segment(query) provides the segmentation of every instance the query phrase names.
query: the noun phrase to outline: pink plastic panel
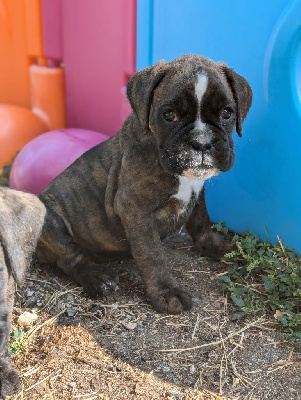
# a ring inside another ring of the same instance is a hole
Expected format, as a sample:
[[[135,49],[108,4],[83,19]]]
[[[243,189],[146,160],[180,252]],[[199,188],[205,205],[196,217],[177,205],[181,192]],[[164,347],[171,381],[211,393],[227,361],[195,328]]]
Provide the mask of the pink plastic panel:
[[[42,24],[43,42],[43,46],[44,56],[49,59],[49,64],[58,62],[63,59],[63,52],[62,43],[63,39],[62,34],[62,0],[42,0]]]
[[[79,0],[43,0],[43,28],[45,55],[55,59],[62,59],[65,65],[66,107],[67,127],[90,129],[111,136],[119,130],[125,117],[131,111],[123,91],[129,77],[135,72],[136,36],[136,0],[91,0],[87,1]]]

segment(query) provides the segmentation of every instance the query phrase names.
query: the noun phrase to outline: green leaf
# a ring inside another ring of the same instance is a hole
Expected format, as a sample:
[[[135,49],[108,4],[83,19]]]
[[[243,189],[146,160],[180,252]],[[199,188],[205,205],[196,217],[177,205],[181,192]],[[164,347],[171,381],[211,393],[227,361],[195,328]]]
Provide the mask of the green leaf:
[[[232,301],[239,307],[244,307],[245,305],[245,301],[241,298],[235,296],[231,296]]]
[[[229,276],[225,275],[220,277],[220,281],[225,282],[223,283],[227,283],[231,282],[231,280]]]
[[[288,322],[286,317],[282,316],[278,316],[280,317],[277,317],[277,320],[283,325],[287,327],[288,326]]]
[[[243,296],[243,295],[249,290],[243,287],[235,287],[232,291],[234,296],[239,298]]]
[[[15,330],[11,332],[10,336],[15,340],[17,340],[21,338],[22,336],[22,330],[20,328],[16,328]]]
[[[275,288],[275,283],[272,281],[271,281],[269,276],[262,276],[262,281],[263,279],[264,285],[266,290],[271,290]]]

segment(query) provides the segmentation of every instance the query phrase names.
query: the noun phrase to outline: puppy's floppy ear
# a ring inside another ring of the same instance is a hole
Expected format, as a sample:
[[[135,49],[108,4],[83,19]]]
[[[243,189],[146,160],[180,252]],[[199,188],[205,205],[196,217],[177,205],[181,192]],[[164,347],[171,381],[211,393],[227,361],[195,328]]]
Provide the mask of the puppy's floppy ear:
[[[222,63],[217,63],[222,70],[225,75],[229,85],[230,85],[237,107],[237,111],[236,130],[239,136],[242,137],[242,123],[246,116],[248,112],[252,102],[252,90],[246,79],[244,78],[233,70],[229,68],[226,64]]]
[[[160,83],[164,76],[166,71],[167,61],[161,60],[154,65],[136,73],[131,77],[127,85],[127,96],[129,100],[131,106],[134,112],[137,116],[141,125],[144,129],[148,129],[149,125],[149,116],[151,104],[152,104],[153,92],[157,85]]]

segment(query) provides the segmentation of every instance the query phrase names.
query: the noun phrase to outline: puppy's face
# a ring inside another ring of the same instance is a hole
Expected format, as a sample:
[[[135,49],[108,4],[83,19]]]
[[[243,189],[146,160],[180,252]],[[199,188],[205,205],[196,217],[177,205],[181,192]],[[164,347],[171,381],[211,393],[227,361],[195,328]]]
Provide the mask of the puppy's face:
[[[227,87],[225,80],[215,74],[202,69],[184,81],[181,71],[177,76],[166,76],[154,92],[150,116],[150,128],[155,136],[158,148],[160,163],[167,172],[192,178],[208,179],[222,171],[227,171],[232,167],[234,159],[232,133],[236,123],[236,105],[232,93]]]
[[[232,167],[234,160],[234,150],[232,134],[235,127],[241,136],[241,124],[250,106],[252,93],[247,81],[223,64],[217,64],[203,57],[190,55],[181,57],[169,63],[160,62],[153,67],[152,81],[153,85],[149,98],[148,127],[157,145],[160,163],[167,173],[199,179],[207,179],[217,174],[221,171],[227,171]],[[128,95],[135,112],[136,101],[131,101],[132,80],[129,85]],[[138,75],[138,79],[143,78],[143,70]],[[140,100],[139,107],[147,106]],[[147,82],[150,78],[147,72],[145,76]],[[144,89],[146,92],[146,85],[144,81]]]

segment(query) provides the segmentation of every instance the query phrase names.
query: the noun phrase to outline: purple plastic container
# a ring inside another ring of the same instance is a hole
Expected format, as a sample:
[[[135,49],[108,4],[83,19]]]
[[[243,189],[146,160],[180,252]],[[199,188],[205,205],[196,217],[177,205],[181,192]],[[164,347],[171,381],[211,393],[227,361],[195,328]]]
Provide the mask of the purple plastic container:
[[[72,128],[51,131],[37,137],[24,146],[14,161],[10,175],[10,188],[31,193],[38,194],[46,188],[50,182],[87,150],[100,143],[108,139],[106,135],[92,131],[80,129],[73,129]]]

